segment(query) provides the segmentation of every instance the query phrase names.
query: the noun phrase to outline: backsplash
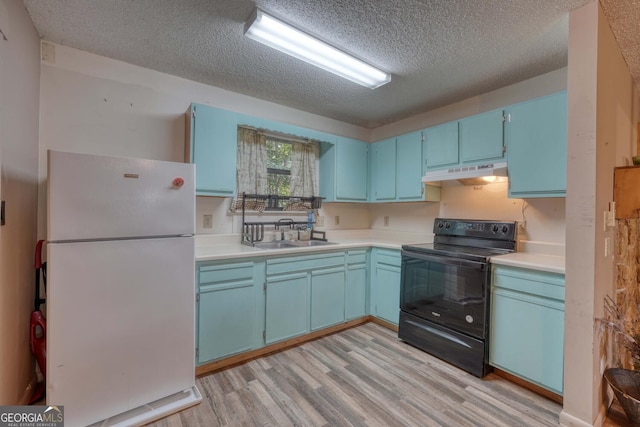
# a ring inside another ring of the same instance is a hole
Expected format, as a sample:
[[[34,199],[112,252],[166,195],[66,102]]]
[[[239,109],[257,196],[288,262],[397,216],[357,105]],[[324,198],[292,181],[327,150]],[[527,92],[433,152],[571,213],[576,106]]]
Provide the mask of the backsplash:
[[[480,186],[465,186],[454,181],[443,183],[440,202],[374,203],[324,203],[319,213],[325,224],[316,228],[328,230],[370,229],[384,231],[431,233],[434,219],[440,217],[471,219],[491,219],[524,222],[524,229],[519,230],[519,240],[539,241],[565,244],[565,198],[521,199],[511,199],[507,197],[508,183],[497,183]],[[242,216],[228,213],[232,198],[198,197],[196,201],[196,234],[222,234],[241,233]],[[246,217],[251,221],[272,221],[284,217],[290,217],[296,220],[306,220],[306,212],[277,212]],[[205,228],[205,215],[211,215],[211,228]]]

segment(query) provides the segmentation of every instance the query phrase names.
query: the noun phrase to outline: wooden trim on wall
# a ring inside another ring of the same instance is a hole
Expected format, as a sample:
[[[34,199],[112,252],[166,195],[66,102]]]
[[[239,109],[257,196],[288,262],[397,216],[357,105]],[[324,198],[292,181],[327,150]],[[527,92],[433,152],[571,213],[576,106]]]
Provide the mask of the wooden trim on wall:
[[[195,373],[198,378],[219,371],[237,366],[258,358],[289,349],[320,338],[342,331],[371,322],[375,323],[386,328],[398,332],[398,326],[394,324],[371,315],[369,315],[352,320],[304,335],[276,343],[257,349],[219,360],[196,367]],[[497,375],[562,405],[564,400],[562,396],[497,368],[493,368],[493,372]]]
[[[532,391],[553,401],[562,405],[563,403],[563,398],[562,396],[537,385],[529,382],[523,379],[501,370],[497,368],[493,368],[495,374],[508,380],[516,384]]]
[[[373,316],[370,316],[370,321],[393,331],[398,332],[398,326],[394,324],[381,319]]]
[[[221,370],[236,366],[269,354],[279,352],[326,336],[370,322],[373,316],[365,316],[360,318],[352,320],[307,334],[279,342],[254,350],[246,352],[199,366],[197,366],[195,371],[196,377],[198,377]]]

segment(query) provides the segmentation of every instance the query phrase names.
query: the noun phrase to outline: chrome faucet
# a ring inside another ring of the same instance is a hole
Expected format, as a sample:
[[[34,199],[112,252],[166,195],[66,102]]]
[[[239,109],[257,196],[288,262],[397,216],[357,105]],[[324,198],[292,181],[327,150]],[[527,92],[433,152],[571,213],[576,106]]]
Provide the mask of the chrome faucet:
[[[292,230],[294,223],[293,219],[287,218],[282,218],[277,221],[275,227],[277,230],[281,230],[281,235],[281,240],[284,240],[285,237],[284,232],[280,227],[284,225],[285,226],[289,226],[290,230],[291,228]]]

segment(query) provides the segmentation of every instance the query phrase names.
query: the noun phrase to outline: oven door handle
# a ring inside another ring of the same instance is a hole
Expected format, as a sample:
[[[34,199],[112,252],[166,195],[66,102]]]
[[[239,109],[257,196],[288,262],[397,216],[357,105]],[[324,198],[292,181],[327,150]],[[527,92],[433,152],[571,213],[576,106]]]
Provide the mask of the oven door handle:
[[[458,266],[482,270],[486,269],[487,263],[474,261],[437,255],[430,255],[413,252],[403,251],[401,252],[403,260],[408,259],[415,259],[442,264]]]

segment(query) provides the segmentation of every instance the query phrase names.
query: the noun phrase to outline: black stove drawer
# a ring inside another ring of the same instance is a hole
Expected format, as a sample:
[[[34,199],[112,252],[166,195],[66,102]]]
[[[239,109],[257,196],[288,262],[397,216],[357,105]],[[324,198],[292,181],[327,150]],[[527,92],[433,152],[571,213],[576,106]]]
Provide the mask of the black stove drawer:
[[[478,377],[484,377],[492,370],[487,363],[485,341],[467,336],[412,315],[401,311],[400,316],[398,337],[406,342],[430,354],[456,366]]]

